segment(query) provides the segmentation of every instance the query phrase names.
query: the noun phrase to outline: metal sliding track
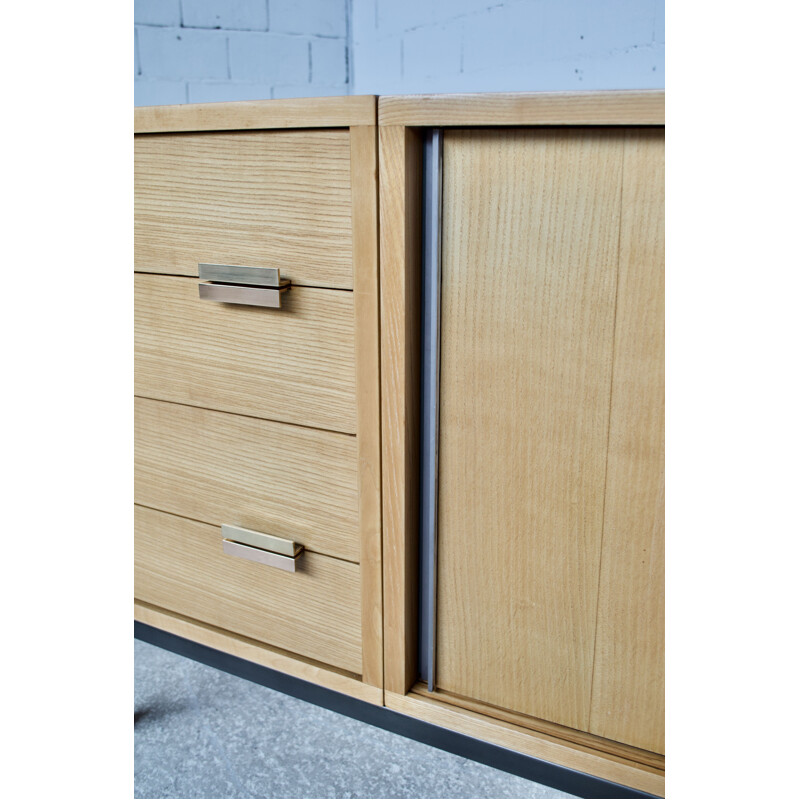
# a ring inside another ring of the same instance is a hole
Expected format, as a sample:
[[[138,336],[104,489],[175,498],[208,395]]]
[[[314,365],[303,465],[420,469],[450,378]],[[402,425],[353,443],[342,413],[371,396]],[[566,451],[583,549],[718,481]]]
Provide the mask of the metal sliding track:
[[[430,129],[425,132],[423,158],[422,344],[421,365],[420,522],[419,670],[422,680],[427,681],[429,691],[434,691],[436,667],[436,626],[438,451],[440,335],[441,243],[442,199],[442,152],[443,130]]]

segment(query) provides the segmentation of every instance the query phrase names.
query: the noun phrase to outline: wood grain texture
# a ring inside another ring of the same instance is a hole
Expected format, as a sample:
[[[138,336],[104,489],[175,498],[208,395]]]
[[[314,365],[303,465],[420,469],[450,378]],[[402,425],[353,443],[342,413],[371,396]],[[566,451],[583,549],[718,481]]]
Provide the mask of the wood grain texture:
[[[664,136],[662,131],[631,132],[626,140],[617,311],[602,557],[590,730],[596,734],[660,753],[664,753],[664,252]]]
[[[350,180],[350,147],[348,130],[338,131],[266,131],[226,133],[147,135],[135,137],[135,205],[134,228],[135,270],[140,271],[196,276],[198,262],[281,268],[281,276],[303,285],[352,289],[352,246]]]
[[[312,553],[304,553],[297,572],[290,573],[226,555],[222,551],[219,527],[136,506],[135,514],[135,595],[138,599],[230,631],[357,673],[361,670],[360,613],[360,586],[358,565]]]
[[[379,125],[435,126],[439,127],[481,125],[530,126],[537,125],[663,125],[665,113],[665,94],[663,90],[630,91],[611,91],[515,93],[433,94],[380,97],[378,107]]]
[[[581,730],[588,728],[604,493],[618,249],[623,133],[610,128],[561,131],[448,131],[444,138],[439,476],[438,687],[460,695]]]
[[[308,98],[192,104],[165,106],[139,107],[134,110],[134,129],[136,133],[158,133],[163,132],[303,128],[331,128],[358,125],[376,125],[376,97],[369,95],[353,96]]]
[[[554,738],[585,746],[598,751],[616,756],[663,771],[665,763],[664,756],[560,725],[492,706],[487,704],[442,691],[438,689],[432,693],[428,692],[427,683],[418,682],[412,689],[413,695],[434,699],[478,713],[484,716],[513,724],[519,727],[545,734]]]
[[[268,309],[212,302],[198,298],[198,282],[190,278],[145,274],[135,274],[135,391],[136,395],[348,433],[356,433],[356,387],[354,353],[354,312],[353,293],[296,287],[284,294],[282,309]]]
[[[432,699],[385,691],[385,705],[390,709],[427,722],[546,761],[663,797],[665,785],[662,771],[522,728],[462,709],[455,708]]]
[[[358,526],[357,454],[355,437],[152,400],[139,398],[135,399],[135,501],[140,504],[218,526],[225,523],[291,539],[313,551],[357,562],[360,556]]]
[[[325,668],[309,661],[280,652],[252,639],[207,625],[147,604],[134,601],[134,619],[145,624],[243,659],[377,705],[383,705],[383,694],[381,690],[340,672]]]
[[[363,681],[383,687],[383,620],[381,514],[379,320],[378,293],[378,179],[377,126],[351,127],[351,178],[352,194],[354,299],[356,323],[355,355],[359,505],[359,524],[361,547],[363,666]]]
[[[418,505],[418,485],[420,296],[421,140],[418,132],[402,127],[380,128],[380,243],[381,366],[384,593],[384,688],[404,694],[416,680]]]

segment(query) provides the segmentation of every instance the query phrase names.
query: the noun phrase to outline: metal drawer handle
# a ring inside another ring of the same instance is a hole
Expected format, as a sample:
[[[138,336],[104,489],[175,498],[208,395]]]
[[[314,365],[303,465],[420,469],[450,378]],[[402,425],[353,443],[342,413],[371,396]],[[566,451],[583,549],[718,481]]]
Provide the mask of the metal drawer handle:
[[[293,572],[297,571],[297,564],[303,552],[304,547],[290,540],[283,539],[262,533],[228,525],[221,525],[223,551],[227,554],[288,571]]]
[[[291,286],[291,280],[280,278],[280,269],[272,268],[211,264],[198,264],[198,274],[201,281],[199,285],[199,298],[220,302],[274,308],[281,308],[281,297]]]

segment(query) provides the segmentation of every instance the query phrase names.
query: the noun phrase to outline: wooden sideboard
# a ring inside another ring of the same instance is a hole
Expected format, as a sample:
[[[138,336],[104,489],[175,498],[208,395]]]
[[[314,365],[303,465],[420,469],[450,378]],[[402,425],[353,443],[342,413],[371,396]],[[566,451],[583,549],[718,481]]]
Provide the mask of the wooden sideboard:
[[[664,92],[589,93],[330,98],[136,109],[135,149],[136,423],[136,620],[390,710],[653,795],[664,795]],[[203,264],[278,270],[292,284],[272,309],[200,298]],[[303,549],[288,571],[257,563],[260,547],[238,541],[223,551],[225,529],[268,534]]]

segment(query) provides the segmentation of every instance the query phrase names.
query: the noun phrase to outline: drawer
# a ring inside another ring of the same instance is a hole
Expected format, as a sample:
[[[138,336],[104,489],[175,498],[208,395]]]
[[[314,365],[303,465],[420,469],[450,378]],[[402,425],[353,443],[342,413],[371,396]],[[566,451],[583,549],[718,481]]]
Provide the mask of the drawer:
[[[135,389],[137,395],[348,433],[356,433],[355,358],[353,293],[295,286],[284,294],[280,310],[212,302],[198,298],[198,281],[185,277],[140,274],[135,276]]]
[[[136,437],[135,468],[135,503],[211,524],[218,529],[221,524],[236,525],[296,541],[312,551],[355,562],[359,561],[357,452],[356,437],[138,397],[134,400]]]
[[[196,276],[198,262],[281,268],[281,276],[303,285],[353,289],[350,166],[350,133],[346,130],[328,130],[215,132],[136,135],[135,140],[135,271]]]
[[[304,553],[300,558],[297,572],[291,573],[223,554],[219,527],[178,517],[152,509],[135,507],[135,596],[140,600],[225,630],[358,674],[362,673],[360,606],[360,578],[358,565],[312,553]]]

